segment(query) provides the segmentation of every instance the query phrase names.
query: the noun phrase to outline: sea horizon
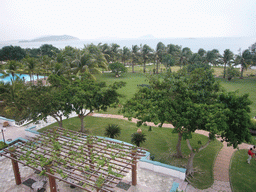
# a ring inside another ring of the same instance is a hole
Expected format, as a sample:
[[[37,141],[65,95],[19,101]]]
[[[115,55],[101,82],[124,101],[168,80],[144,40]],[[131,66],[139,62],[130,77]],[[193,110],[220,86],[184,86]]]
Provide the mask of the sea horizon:
[[[160,42],[164,43],[165,45],[172,44],[182,46],[182,48],[189,47],[194,54],[201,48],[207,51],[214,49],[218,49],[220,54],[224,54],[223,53],[225,49],[230,49],[234,54],[238,54],[240,49],[242,51],[249,48],[253,44],[256,42],[256,37],[205,37],[195,38],[191,37],[192,38],[144,38],[110,39],[93,39],[85,40],[87,39],[79,40],[55,41],[33,42],[19,42],[19,40],[8,41],[4,42],[0,42],[0,48],[7,46],[19,46],[22,48],[38,48],[44,44],[50,44],[60,49],[66,48],[64,46],[69,46],[79,48],[84,48],[85,45],[93,43],[93,44],[97,45],[100,43],[104,44],[105,43],[110,44],[114,43],[119,44],[121,49],[125,46],[131,49],[133,44],[138,46],[146,44],[155,50],[157,43]]]

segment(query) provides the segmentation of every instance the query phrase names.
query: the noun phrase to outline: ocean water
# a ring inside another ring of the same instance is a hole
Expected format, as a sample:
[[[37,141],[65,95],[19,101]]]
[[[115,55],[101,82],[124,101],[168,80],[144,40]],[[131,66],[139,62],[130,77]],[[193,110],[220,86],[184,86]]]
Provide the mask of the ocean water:
[[[241,49],[242,51],[249,48],[253,44],[256,42],[256,37],[217,37],[215,38],[179,38],[145,39],[130,39],[102,40],[98,39],[94,40],[79,40],[59,41],[39,42],[35,42],[19,43],[18,41],[6,42],[0,42],[0,48],[11,45],[15,46],[19,46],[23,48],[38,48],[44,44],[51,44],[56,47],[62,49],[66,46],[70,46],[78,48],[82,48],[86,45],[92,43],[96,45],[100,43],[104,44],[105,43],[109,44],[114,43],[118,44],[121,48],[125,46],[131,49],[132,45],[138,45],[138,46],[146,44],[150,46],[151,48],[155,49],[158,42],[162,42],[166,45],[171,44],[179,45],[183,47],[188,47],[195,53],[201,48],[205,49],[206,51],[214,49],[218,49],[222,55],[225,49],[230,49],[233,53],[238,54],[238,50]]]

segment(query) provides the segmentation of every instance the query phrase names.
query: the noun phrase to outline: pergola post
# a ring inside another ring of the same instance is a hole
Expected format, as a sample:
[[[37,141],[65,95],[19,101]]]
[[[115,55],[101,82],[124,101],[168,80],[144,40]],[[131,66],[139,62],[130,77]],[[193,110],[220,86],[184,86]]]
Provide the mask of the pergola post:
[[[19,169],[18,162],[15,160],[13,160],[16,159],[16,156],[12,154],[11,153],[11,157],[13,158],[15,159],[12,159],[11,158],[14,173],[16,184],[16,185],[20,185],[21,183],[21,179]]]
[[[50,192],[57,192],[56,182],[54,177],[50,175],[48,175],[49,178]],[[50,172],[50,168],[47,168],[47,172],[51,173]]]
[[[136,186],[137,184],[137,162],[135,156],[136,156],[136,152],[132,151],[132,153],[131,153],[133,157],[133,161],[132,162],[133,166],[132,164],[132,185]]]
[[[92,163],[92,158],[91,160],[92,151],[91,153],[92,145],[90,144],[86,145],[88,146],[89,160],[91,170],[92,169],[95,168],[91,165]]]

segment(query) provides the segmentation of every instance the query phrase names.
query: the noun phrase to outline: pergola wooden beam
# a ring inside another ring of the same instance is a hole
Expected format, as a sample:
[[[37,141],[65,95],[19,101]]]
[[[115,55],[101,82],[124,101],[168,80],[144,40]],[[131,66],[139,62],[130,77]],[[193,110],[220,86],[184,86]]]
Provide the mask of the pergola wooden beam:
[[[121,180],[121,178],[116,176],[124,176],[128,171],[128,169],[132,169],[132,184],[137,185],[137,159],[145,155],[145,151],[141,148],[135,148],[133,146],[108,140],[94,136],[90,136],[85,134],[63,129],[64,128],[55,128],[47,132],[42,133],[25,144],[21,144],[14,147],[14,150],[4,149],[3,155],[15,162],[13,165],[14,173],[19,173],[18,168],[18,162],[37,170],[41,171],[46,170],[45,174],[48,175],[50,184],[51,192],[56,192],[56,187],[55,178],[90,192],[92,188],[97,190],[106,192],[113,191],[113,187],[118,183],[117,180]],[[17,179],[21,177],[17,174],[16,184],[22,183]],[[51,162],[50,167],[45,167],[44,164],[50,162]],[[74,181],[74,183],[66,180],[68,178]]]

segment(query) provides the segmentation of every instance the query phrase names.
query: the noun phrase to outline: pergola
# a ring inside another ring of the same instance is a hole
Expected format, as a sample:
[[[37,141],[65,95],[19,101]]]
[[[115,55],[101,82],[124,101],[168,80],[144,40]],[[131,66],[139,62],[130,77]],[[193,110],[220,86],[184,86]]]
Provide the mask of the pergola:
[[[114,191],[114,188],[130,169],[132,169],[132,185],[137,185],[137,172],[136,168],[138,159],[145,155],[145,151],[141,148],[135,147],[134,146],[105,139],[95,136],[86,135],[86,134],[65,129],[57,127],[55,128],[44,132],[24,143],[7,148],[0,154],[12,160],[13,167],[16,183],[17,185],[21,184],[21,180],[19,171],[18,162],[40,172],[41,175],[47,175],[49,178],[49,183],[51,192],[57,192],[55,179],[62,181],[87,191],[94,191],[92,190],[108,192]]]

